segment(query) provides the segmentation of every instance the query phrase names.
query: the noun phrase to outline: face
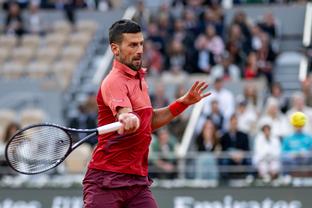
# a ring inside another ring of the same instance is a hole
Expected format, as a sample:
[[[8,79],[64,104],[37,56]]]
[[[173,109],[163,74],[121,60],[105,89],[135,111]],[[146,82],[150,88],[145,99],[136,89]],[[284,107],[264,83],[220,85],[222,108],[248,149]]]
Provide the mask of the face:
[[[144,40],[143,35],[140,31],[139,33],[125,33],[123,34],[123,38],[120,44],[112,43],[111,45],[112,51],[118,61],[132,69],[136,71],[140,69],[142,66],[143,46]]]

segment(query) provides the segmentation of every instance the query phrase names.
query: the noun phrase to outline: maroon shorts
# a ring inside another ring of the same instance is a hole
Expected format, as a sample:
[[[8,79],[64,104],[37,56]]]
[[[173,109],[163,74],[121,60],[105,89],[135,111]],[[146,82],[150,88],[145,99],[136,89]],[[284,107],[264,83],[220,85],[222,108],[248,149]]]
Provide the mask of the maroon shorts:
[[[84,208],[136,208],[140,207],[145,208],[158,208],[156,201],[153,196],[148,184],[144,184],[141,180],[137,181],[138,179],[134,176],[123,174],[119,174],[102,171],[91,169],[89,169],[83,182],[83,194]],[[135,184],[135,182],[139,182]]]

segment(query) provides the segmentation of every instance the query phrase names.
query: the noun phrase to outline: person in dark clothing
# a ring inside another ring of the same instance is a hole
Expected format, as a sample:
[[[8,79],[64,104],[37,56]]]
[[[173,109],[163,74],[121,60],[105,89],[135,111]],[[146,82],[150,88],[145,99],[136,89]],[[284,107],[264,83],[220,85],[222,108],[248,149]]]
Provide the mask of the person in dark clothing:
[[[220,159],[220,165],[226,166],[246,166],[251,164],[250,158],[247,157],[247,153],[250,151],[249,140],[248,135],[238,130],[238,125],[237,124],[238,122],[237,117],[234,113],[230,118],[230,122],[229,129],[220,139],[221,148],[223,152],[227,153],[227,157],[223,158]],[[231,170],[225,171],[224,177],[245,175],[246,174],[245,167],[242,171],[240,168],[235,170]],[[236,174],[229,174],[225,173],[228,172],[231,171],[238,173]]]
[[[14,2],[11,2],[8,7],[8,12],[5,21],[5,25],[4,30],[6,34],[13,34],[18,36],[22,36],[25,32],[23,18],[22,19],[21,9],[18,3]]]

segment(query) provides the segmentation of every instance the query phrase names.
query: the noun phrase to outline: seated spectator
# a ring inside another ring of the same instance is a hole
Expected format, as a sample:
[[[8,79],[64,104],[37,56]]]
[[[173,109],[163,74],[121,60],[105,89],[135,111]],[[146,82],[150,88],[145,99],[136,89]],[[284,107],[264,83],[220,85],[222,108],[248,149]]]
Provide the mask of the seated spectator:
[[[272,97],[267,100],[264,111],[263,115],[260,118],[258,122],[259,126],[259,130],[261,128],[260,125],[265,121],[269,121],[271,124],[271,134],[275,137],[279,137],[277,138],[281,139],[286,135],[289,133],[289,128],[287,118],[279,109],[278,101],[274,98]]]
[[[280,162],[281,148],[280,139],[271,133],[271,127],[270,122],[263,122],[261,125],[261,129],[255,138],[254,147],[253,162],[257,170],[260,177],[266,181],[270,181],[272,179],[276,179],[280,172],[281,166]]]
[[[27,27],[28,33],[33,34],[39,35],[43,35],[44,34],[44,30],[43,26],[44,26],[41,18],[39,12],[40,9],[38,4],[32,3],[30,3],[29,8],[29,14],[27,17]]]
[[[169,101],[165,94],[165,90],[164,85],[163,83],[157,83],[155,87],[154,93],[151,95],[150,96],[151,101],[153,108],[161,108],[166,106],[169,105]]]
[[[216,34],[215,27],[212,25],[208,25],[207,27],[206,25],[205,33],[204,33],[207,38],[207,44],[206,46],[209,51],[213,54],[214,61],[217,63],[220,63],[221,59],[221,55],[223,54],[224,50],[224,43],[222,39]]]
[[[263,75],[267,80],[270,87],[273,82],[273,64],[275,60],[276,56],[276,53],[273,51],[269,37],[266,33],[262,33],[260,38],[261,40],[261,45],[259,49],[256,53],[257,53],[257,64],[260,75]]]
[[[11,169],[9,169],[5,157],[5,149],[6,145],[12,136],[20,129],[20,125],[18,123],[12,122],[14,123],[10,123],[5,130],[3,138],[0,138],[0,169],[1,169],[8,168],[7,170],[9,171],[7,172],[11,172]],[[1,177],[2,176],[0,172],[0,179]]]
[[[243,71],[243,75],[244,79],[249,80],[251,80],[257,78],[258,76],[259,71],[257,63],[257,56],[255,52],[250,52],[247,57],[247,58]]]
[[[167,54],[168,56],[166,57],[165,64],[166,69],[170,69],[173,67],[178,67],[182,69],[184,71],[186,71],[186,59],[185,48],[181,42],[177,40],[172,40],[168,46],[167,50]]]
[[[257,112],[259,112],[262,106],[260,100],[258,96],[258,90],[254,82],[250,81],[252,82],[246,82],[245,86],[244,84],[243,94],[243,98],[247,103],[247,107],[248,109],[252,109],[256,111]]]
[[[235,176],[243,176],[247,173],[246,166],[248,166],[252,163],[248,155],[250,148],[249,143],[249,139],[248,135],[238,130],[238,124],[237,115],[233,114],[230,119],[229,129],[220,139],[221,148],[223,153],[226,155],[220,159],[220,165],[222,165],[224,170],[223,175],[224,177]],[[232,168],[231,166],[244,166],[237,169],[234,167]]]
[[[288,118],[295,112],[299,111],[304,113],[307,117],[307,121],[304,127],[303,128],[303,132],[308,133],[306,134],[312,135],[312,108],[307,106],[305,103],[306,103],[306,99],[304,94],[300,91],[293,93],[292,97],[291,98],[291,107],[287,112],[286,114]],[[290,125],[288,129],[292,129]]]
[[[9,2],[7,17],[6,15],[5,25],[4,29],[6,34],[10,35],[11,34],[19,36],[21,36],[25,33],[24,22],[19,4],[15,2],[11,2],[10,4]]]
[[[176,141],[171,135],[170,137],[169,131],[165,128],[161,128],[156,132],[157,139],[153,140],[152,144],[151,145],[151,158],[155,161],[151,161],[156,169],[155,173],[151,173],[153,176],[154,174],[156,178],[167,179],[171,179],[175,177],[177,172],[176,167],[176,159],[175,155]]]
[[[133,20],[139,24],[143,29],[145,31],[149,22],[151,18],[151,15],[149,9],[145,7],[144,1],[141,0],[137,2],[136,7],[136,11],[134,15]]]
[[[194,69],[191,71],[194,73],[210,73],[211,69],[212,66],[215,65],[214,57],[213,56],[212,52],[207,49],[207,43],[208,41],[206,36],[204,35],[199,35],[197,39],[195,41],[195,47],[196,51],[194,57]]]
[[[209,119],[214,123],[215,127],[219,134],[224,132],[225,124],[224,117],[221,111],[220,112],[219,104],[217,100],[212,100],[211,103],[211,113],[206,117]]]
[[[303,128],[304,127],[293,127],[295,132],[287,136],[283,139],[282,146],[283,160],[284,172],[287,173],[291,173],[296,172],[296,167],[291,167],[293,166],[304,165],[311,165],[312,136],[310,134],[304,133]]]
[[[230,55],[226,52],[222,54],[221,58],[221,62],[211,68],[211,76],[214,78],[221,78],[225,80],[235,81],[239,81],[241,77],[240,70],[238,66],[232,63],[232,61]]]
[[[195,174],[197,179],[217,179],[218,177],[218,170],[216,160],[214,153],[215,153],[220,150],[219,140],[219,136],[216,128],[212,120],[208,118],[205,123],[201,133],[199,135],[196,139],[197,151],[200,153],[197,158],[196,163],[196,170]]]
[[[163,58],[161,54],[157,49],[154,43],[150,40],[146,40],[144,43],[143,65],[143,66],[147,68],[148,68],[148,73],[152,75],[158,75],[162,72],[163,68]]]
[[[276,21],[272,13],[270,11],[263,16],[263,18],[258,24],[261,29],[270,36],[271,39],[275,39],[277,35],[277,28]]]
[[[282,113],[286,113],[288,110],[290,106],[288,105],[290,105],[288,97],[284,94],[281,84],[278,82],[274,82],[276,83],[273,83],[270,89],[270,94],[266,100],[270,98],[271,97],[275,98],[278,102],[279,108]]]
[[[257,112],[254,108],[248,108],[247,105],[247,101],[243,98],[238,98],[237,104],[236,107],[236,113],[238,121],[238,129],[243,132],[251,136],[254,136],[255,134],[257,121],[258,117]]]
[[[211,96],[210,96],[204,100],[203,114],[207,115],[206,116],[210,114],[211,110],[211,104],[210,104],[212,100],[217,100],[219,104],[220,110],[224,116],[225,118],[225,122],[227,122],[235,110],[235,101],[232,92],[224,88],[224,83],[223,79],[219,78],[216,78],[214,82],[213,89],[210,90],[211,94]]]

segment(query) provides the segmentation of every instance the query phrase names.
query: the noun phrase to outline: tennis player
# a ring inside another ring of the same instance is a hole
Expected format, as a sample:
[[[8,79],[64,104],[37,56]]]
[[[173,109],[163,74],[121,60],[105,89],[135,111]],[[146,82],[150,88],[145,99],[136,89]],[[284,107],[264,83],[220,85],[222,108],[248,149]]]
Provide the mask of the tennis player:
[[[83,181],[83,199],[85,208],[154,208],[158,207],[149,187],[152,182],[148,177],[148,154],[152,131],[165,125],[181,113],[189,106],[199,101],[210,94],[203,91],[209,86],[204,82],[196,82],[186,94],[168,106],[160,109],[153,109],[149,98],[148,87],[143,77],[145,72],[142,67],[143,45],[144,39],[139,25],[131,20],[119,20],[112,25],[109,30],[109,41],[114,57],[112,69],[103,81],[98,92],[97,98],[98,108],[98,125],[101,126],[119,120],[123,125],[118,132],[98,136],[98,144],[93,153],[87,172]]]

